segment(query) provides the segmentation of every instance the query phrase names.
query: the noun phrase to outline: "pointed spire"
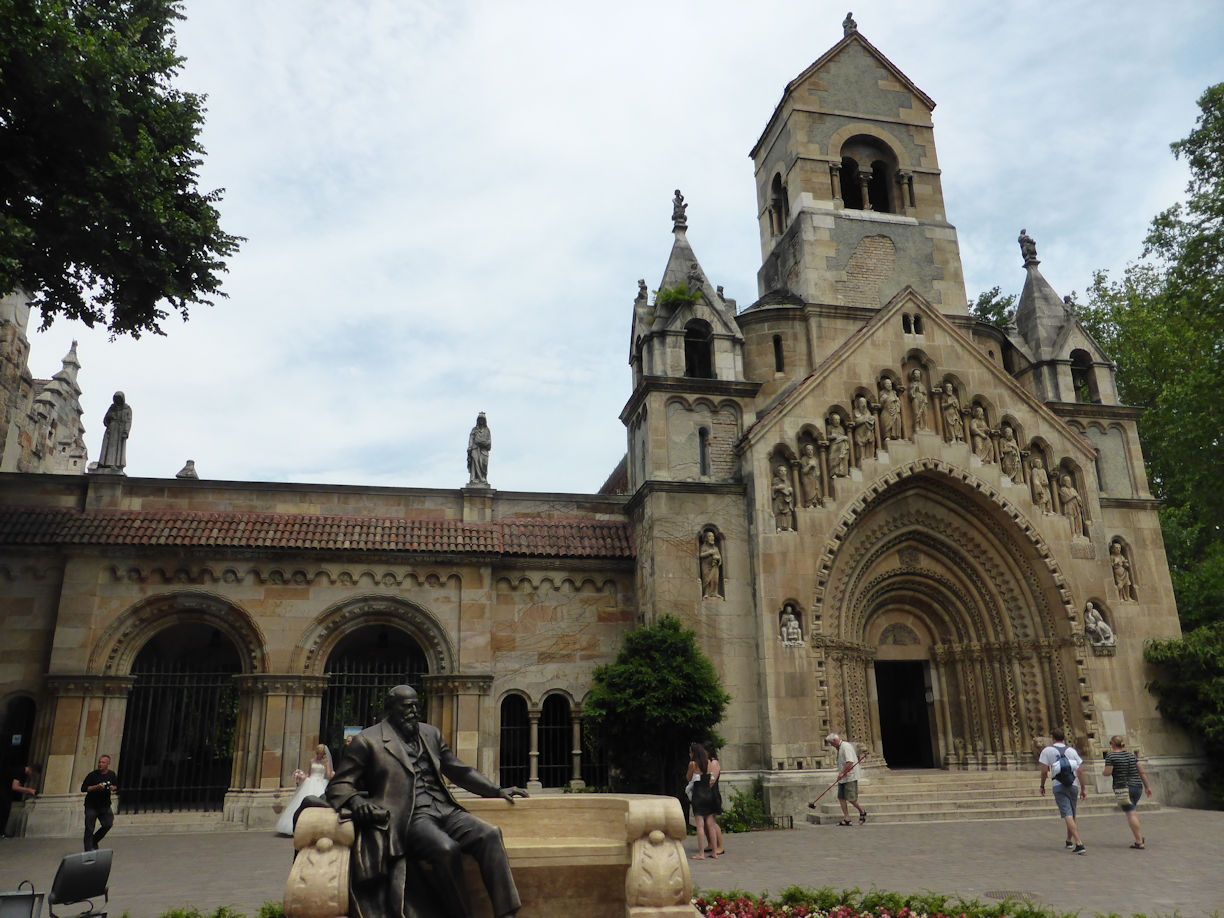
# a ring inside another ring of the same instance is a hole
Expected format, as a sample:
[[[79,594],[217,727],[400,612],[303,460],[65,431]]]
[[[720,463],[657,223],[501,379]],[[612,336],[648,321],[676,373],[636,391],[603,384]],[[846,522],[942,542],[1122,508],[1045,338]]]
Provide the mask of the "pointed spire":
[[[1022,228],[1018,241],[1020,245],[1027,277],[1017,307],[1015,319],[1017,327],[1036,360],[1044,360],[1052,357],[1052,348],[1067,320],[1066,304],[1040,272],[1035,241]]]
[[[70,350],[62,361],[62,369],[53,377],[57,381],[66,384],[69,390],[79,395],[81,391],[77,381],[77,376],[81,366],[77,354],[78,341],[73,340]]]

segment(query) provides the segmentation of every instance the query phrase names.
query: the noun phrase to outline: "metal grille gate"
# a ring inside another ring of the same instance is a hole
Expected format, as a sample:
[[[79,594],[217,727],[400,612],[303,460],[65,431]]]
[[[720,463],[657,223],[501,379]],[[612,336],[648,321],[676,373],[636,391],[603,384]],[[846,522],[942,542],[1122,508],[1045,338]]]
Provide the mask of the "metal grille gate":
[[[334,761],[338,763],[344,748],[344,728],[349,725],[364,728],[381,721],[385,697],[390,689],[401,684],[411,685],[421,696],[422,704],[421,719],[427,720],[428,700],[422,689],[423,676],[428,674],[428,663],[418,648],[414,647],[401,658],[394,660],[371,660],[363,654],[347,654],[329,659],[325,671],[329,678],[327,687],[323,694],[319,740],[331,749]]]
[[[504,787],[525,787],[529,777],[529,720],[526,700],[516,695],[510,695],[503,700],[501,708],[500,737],[500,784]]]
[[[572,767],[572,727],[570,706],[567,699],[559,695],[551,695],[544,700],[539,727],[539,778],[543,787],[562,787],[567,785],[571,777]]]
[[[119,801],[124,812],[131,813],[221,809],[231,780],[239,696],[233,682],[234,671],[197,671],[186,661],[138,660],[132,671],[136,679],[128,701],[120,761]]]

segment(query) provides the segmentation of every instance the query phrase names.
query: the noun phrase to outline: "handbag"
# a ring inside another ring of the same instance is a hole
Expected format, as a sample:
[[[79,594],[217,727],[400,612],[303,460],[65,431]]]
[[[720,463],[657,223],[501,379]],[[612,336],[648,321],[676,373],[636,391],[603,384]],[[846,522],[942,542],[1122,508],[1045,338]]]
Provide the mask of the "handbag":
[[[1113,793],[1116,801],[1120,806],[1127,807],[1131,806],[1130,788],[1127,784],[1123,786],[1113,788]]]

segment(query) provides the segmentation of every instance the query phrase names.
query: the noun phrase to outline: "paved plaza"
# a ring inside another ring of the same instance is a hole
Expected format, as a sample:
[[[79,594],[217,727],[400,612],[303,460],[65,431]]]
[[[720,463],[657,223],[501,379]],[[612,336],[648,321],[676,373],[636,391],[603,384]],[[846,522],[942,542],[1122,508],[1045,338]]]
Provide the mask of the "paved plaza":
[[[1063,850],[1063,827],[1051,806],[1050,818],[892,825],[874,824],[851,828],[827,826],[726,836],[727,855],[717,860],[690,861],[694,884],[699,890],[779,891],[792,884],[912,892],[935,891],[988,900],[1009,895],[1065,913],[1173,915],[1190,918],[1224,912],[1224,813],[1166,808],[1142,817],[1149,848],[1141,852],[1128,849],[1131,839],[1121,814],[1084,817],[1080,828],[1089,853],[1081,858]],[[261,831],[226,831],[203,834],[114,835],[106,840],[116,852],[111,882],[111,915],[154,918],[170,908],[193,905],[206,913],[228,904],[252,917],[263,901],[280,900],[292,853],[291,840]],[[76,839],[0,839],[0,890],[13,890],[21,879],[31,879],[40,891],[48,889],[60,856],[80,849]],[[694,854],[695,841],[690,837],[685,847]]]

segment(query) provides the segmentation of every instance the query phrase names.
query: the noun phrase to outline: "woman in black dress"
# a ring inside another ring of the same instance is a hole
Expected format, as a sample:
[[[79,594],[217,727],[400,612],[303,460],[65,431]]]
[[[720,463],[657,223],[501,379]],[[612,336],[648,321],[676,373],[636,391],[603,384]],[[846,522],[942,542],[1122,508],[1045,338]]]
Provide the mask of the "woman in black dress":
[[[695,778],[692,795],[692,810],[696,824],[698,847],[694,859],[705,859],[707,837],[712,847],[718,831],[715,817],[721,810],[720,793],[718,789],[719,766],[716,760],[712,762],[704,746],[694,742],[690,747],[690,763],[686,781]],[[715,850],[710,856],[717,858],[720,854]]]

